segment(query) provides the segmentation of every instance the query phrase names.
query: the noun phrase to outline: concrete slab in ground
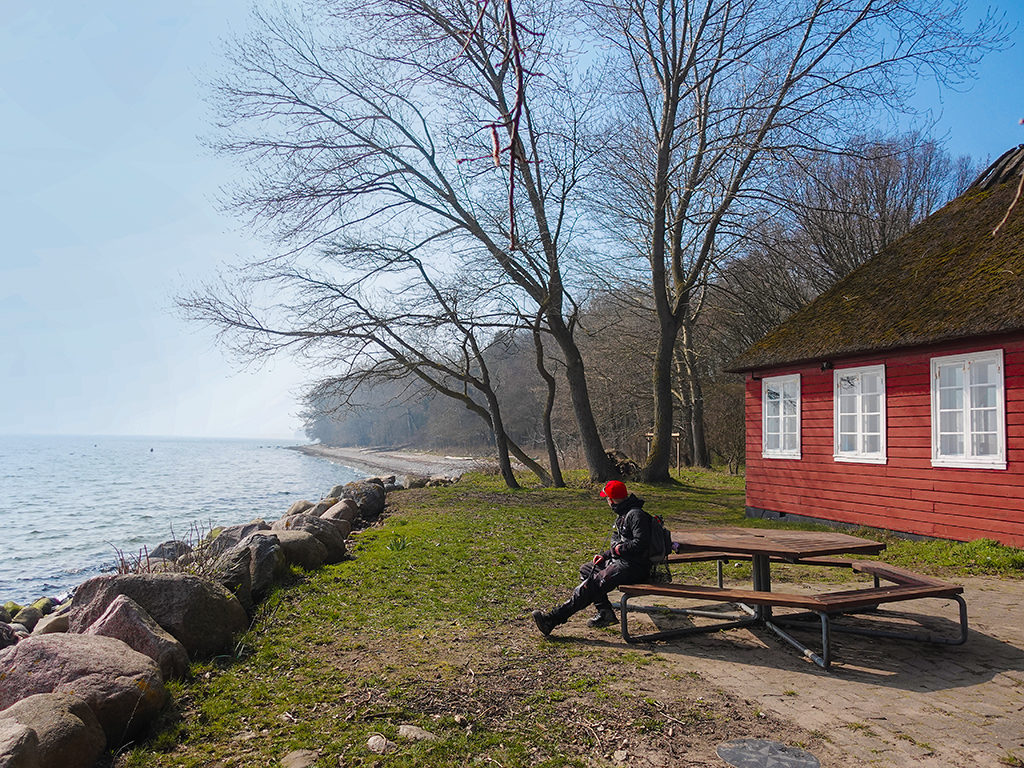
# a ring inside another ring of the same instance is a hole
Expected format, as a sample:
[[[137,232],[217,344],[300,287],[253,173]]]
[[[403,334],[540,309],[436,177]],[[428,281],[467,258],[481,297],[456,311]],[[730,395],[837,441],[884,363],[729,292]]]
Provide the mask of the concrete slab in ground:
[[[827,739],[829,753],[817,755],[824,766],[876,766],[888,768],[1008,768],[1024,757],[1024,582],[975,578],[964,580],[970,630],[965,646],[944,646],[843,634],[833,635],[835,661],[829,673],[806,661],[766,628],[733,630],[672,640],[651,645],[682,671],[694,671],[713,684],[756,703],[758,707],[817,732]],[[954,635],[958,610],[955,601],[931,599],[887,606],[885,611],[916,618],[930,628]],[[802,630],[799,637],[813,648],[820,642],[820,632]]]

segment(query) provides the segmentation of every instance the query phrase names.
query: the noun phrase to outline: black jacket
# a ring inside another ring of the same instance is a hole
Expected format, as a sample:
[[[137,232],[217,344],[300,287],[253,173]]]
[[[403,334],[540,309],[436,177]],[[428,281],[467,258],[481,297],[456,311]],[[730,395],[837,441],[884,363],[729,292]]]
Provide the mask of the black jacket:
[[[637,566],[649,566],[651,525],[651,518],[643,509],[644,500],[631,494],[626,499],[611,506],[617,516],[613,530],[610,549],[601,555],[606,559],[616,558]]]

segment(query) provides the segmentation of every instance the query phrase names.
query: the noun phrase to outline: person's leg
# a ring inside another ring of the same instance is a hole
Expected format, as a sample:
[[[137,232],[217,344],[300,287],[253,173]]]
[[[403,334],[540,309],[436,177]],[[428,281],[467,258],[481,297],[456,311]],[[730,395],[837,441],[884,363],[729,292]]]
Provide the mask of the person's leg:
[[[592,563],[585,563],[580,568],[581,582],[565,602],[548,612],[537,610],[533,611],[532,615],[540,631],[545,635],[550,634],[551,630],[567,621],[573,615],[598,599],[603,599],[610,610],[610,604],[607,600],[607,595],[598,585],[601,579],[600,575],[602,570]]]

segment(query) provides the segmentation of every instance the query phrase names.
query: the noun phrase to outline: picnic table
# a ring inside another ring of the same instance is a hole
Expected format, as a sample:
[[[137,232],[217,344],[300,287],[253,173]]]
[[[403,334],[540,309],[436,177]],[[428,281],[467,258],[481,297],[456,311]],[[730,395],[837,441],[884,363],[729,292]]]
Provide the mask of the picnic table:
[[[831,632],[836,631],[880,637],[909,639],[944,644],[962,644],[967,639],[967,611],[960,586],[877,561],[863,561],[834,555],[875,555],[885,550],[883,543],[841,533],[776,529],[716,528],[673,532],[676,553],[669,557],[670,564],[699,561],[718,561],[718,586],[678,583],[621,585],[621,633],[626,642],[657,640],[755,625],[765,626],[811,661],[827,670],[832,661]],[[960,632],[952,637],[838,624],[834,618],[877,609],[880,604],[926,598],[954,599],[959,605]],[[771,565],[780,563],[847,568],[873,577],[873,585],[850,590],[801,594],[773,591]],[[719,619],[714,624],[679,627],[638,636],[629,633],[629,611],[650,613],[663,612]],[[751,560],[752,590],[724,588],[721,567],[723,561]],[[822,649],[820,655],[792,636],[784,627],[805,626],[816,619],[820,624]],[[668,608],[633,604],[629,600],[652,597],[718,603],[709,607]],[[775,608],[798,609],[797,613],[775,615]]]

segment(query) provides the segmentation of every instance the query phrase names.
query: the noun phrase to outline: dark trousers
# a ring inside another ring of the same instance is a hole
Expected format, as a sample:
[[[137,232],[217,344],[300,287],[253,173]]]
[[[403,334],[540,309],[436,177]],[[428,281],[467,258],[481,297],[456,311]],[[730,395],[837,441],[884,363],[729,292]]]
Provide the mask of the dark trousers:
[[[577,586],[569,600],[555,611],[558,619],[564,622],[572,615],[592,604],[599,610],[611,610],[612,606],[608,598],[608,593],[622,584],[639,583],[647,580],[649,568],[646,564],[631,564],[626,561],[613,558],[596,565],[591,562],[583,564],[580,568],[581,583]]]

